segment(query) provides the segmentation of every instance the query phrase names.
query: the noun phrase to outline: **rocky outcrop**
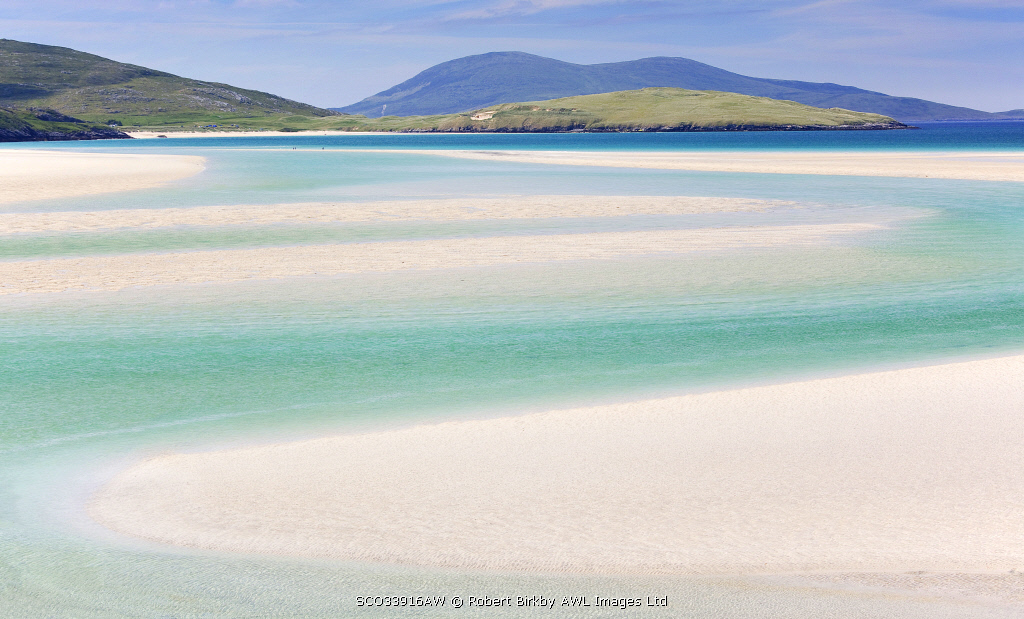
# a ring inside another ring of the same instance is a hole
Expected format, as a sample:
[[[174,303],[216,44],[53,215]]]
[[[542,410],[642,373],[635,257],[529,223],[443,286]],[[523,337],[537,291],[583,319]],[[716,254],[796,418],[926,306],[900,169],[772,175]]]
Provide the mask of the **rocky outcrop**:
[[[38,130],[30,127],[15,129],[0,128],[0,142],[49,141],[85,140],[108,139],[132,139],[129,135],[116,129],[96,127],[78,131],[44,130]]]
[[[86,122],[48,109],[13,110],[0,108],[0,142],[53,141],[111,139],[131,139],[129,135],[115,128]]]

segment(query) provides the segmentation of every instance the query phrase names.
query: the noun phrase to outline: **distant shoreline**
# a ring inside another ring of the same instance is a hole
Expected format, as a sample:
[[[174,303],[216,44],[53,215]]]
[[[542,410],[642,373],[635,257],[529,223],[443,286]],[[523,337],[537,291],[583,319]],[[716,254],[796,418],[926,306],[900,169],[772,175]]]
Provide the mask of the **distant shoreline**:
[[[125,131],[130,136],[135,139],[199,137],[229,137],[319,135],[329,136],[334,135],[454,134],[501,134],[505,133],[538,134],[561,133],[673,133],[748,132],[841,131],[877,131],[919,129],[918,127],[898,123],[894,124],[860,125],[839,125],[835,126],[811,125],[768,126],[762,125],[731,125],[720,127],[679,127],[644,130],[577,129],[569,130],[556,129],[524,130],[499,129],[495,130],[451,130],[423,129],[368,131],[322,130],[282,131],[166,131]]]
[[[200,138],[237,137],[272,137],[306,135],[328,136],[343,135],[373,135],[390,132],[376,132],[332,130],[314,130],[294,132],[274,131],[249,131],[245,130],[233,131],[162,131],[141,130],[137,131],[125,131],[128,135],[135,139],[153,139],[163,136],[167,138]]]

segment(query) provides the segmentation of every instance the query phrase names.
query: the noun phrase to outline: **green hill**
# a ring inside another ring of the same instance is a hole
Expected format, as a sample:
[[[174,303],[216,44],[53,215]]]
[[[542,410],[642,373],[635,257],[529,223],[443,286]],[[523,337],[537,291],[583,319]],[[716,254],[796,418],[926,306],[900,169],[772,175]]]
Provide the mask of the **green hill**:
[[[712,90],[789,100],[824,108],[835,107],[887,115],[901,120],[984,120],[997,118],[991,113],[913,98],[894,96],[844,85],[748,77],[684,58],[660,57],[613,63],[580,65],[520,52],[494,52],[451,60],[427,69],[407,81],[351,105],[334,109],[348,113],[377,117],[387,114],[400,116],[456,113],[512,101],[544,100],[562,97],[655,87],[671,87],[695,90]]]
[[[119,62],[67,48],[0,39],[0,106],[19,109],[47,108],[88,121],[105,122],[115,120],[124,125],[176,125],[196,123],[229,123],[243,121],[255,122],[262,118],[289,115],[316,117],[333,116],[334,112],[262,92],[234,87],[226,84],[194,80],[147,68]]]
[[[130,138],[127,134],[105,125],[87,122],[61,114],[53,110],[13,110],[0,108],[0,142],[71,140]]]
[[[675,88],[647,88],[638,90],[578,96],[543,101],[502,104],[460,114],[402,117],[395,116],[373,119],[357,116],[333,119],[322,128],[374,131],[483,132],[630,131],[816,130],[855,129],[894,129],[907,127],[886,116],[845,110],[836,108],[821,109],[794,102],[725,92],[687,90]]]

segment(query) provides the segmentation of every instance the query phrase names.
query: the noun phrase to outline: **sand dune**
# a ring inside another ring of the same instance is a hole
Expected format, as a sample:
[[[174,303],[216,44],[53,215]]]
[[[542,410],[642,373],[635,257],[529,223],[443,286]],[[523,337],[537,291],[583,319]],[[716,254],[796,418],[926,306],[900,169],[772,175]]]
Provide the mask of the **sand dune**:
[[[437,150],[419,150],[389,151],[461,158],[547,164],[754,173],[836,175],[955,179],[1024,182],[1024,156],[1019,153],[984,152],[954,152],[788,151],[713,151],[652,153],[648,152],[513,151]]]
[[[438,221],[562,217],[601,217],[648,214],[688,214],[722,212],[758,211],[793,204],[788,202],[737,198],[641,196],[543,196],[366,202],[358,203],[307,203],[264,205],[213,206],[186,208],[140,209],[30,213],[0,213],[0,234],[102,230],[124,228],[147,229],[182,225],[199,226],[353,222],[383,222],[413,220],[434,220]]]
[[[196,156],[141,154],[118,154],[23,150],[0,150],[0,204],[150,188],[199,173],[203,169],[205,158]]]
[[[134,286],[231,281],[349,273],[472,267],[528,262],[610,259],[617,257],[774,246],[820,244],[836,237],[878,230],[883,226],[870,223],[710,228],[706,229],[519,236],[363,243],[151,254],[138,254],[41,260],[0,262],[0,294],[54,292],[76,289],[116,290]]]
[[[1024,355],[496,419],[464,421],[216,452],[163,455],[137,464],[117,476],[93,498],[88,510],[98,522],[125,534],[171,544],[211,549],[468,568],[633,573],[768,573],[810,571],[1003,571],[1024,568],[1024,538],[1020,534],[1020,514],[1024,512]]]

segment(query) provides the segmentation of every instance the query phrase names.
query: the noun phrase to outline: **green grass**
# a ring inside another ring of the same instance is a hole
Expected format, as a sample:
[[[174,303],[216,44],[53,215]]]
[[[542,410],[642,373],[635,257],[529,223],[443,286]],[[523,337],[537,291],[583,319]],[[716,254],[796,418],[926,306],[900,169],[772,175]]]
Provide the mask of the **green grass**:
[[[370,131],[396,132],[409,131],[459,132],[464,131],[530,132],[553,131],[670,131],[693,130],[763,130],[797,128],[820,128],[901,127],[892,118],[875,114],[848,111],[836,108],[822,109],[793,102],[714,91],[698,91],[670,88],[647,88],[640,90],[570,97],[545,101],[503,104],[466,113],[426,116],[369,118],[359,115],[314,118],[294,115],[253,119],[234,119],[240,128]]]
[[[115,132],[110,130],[106,125],[86,122],[78,122],[69,117],[64,117],[51,110],[13,110],[0,108],[0,141],[28,141],[44,139],[80,139],[88,134],[92,137],[106,136],[113,137]],[[45,120],[39,116],[58,118],[58,120]]]
[[[295,114],[310,117],[333,116],[334,112],[267,93],[211,82],[190,79],[155,70],[119,62],[67,48],[0,39],[0,106],[24,109],[31,108],[53,109],[84,120],[99,122],[117,120],[127,127],[137,124],[166,125],[206,122],[213,118],[254,118]]]
[[[520,103],[505,103],[469,112],[437,115],[370,118],[360,115],[343,115],[262,92],[194,80],[69,49],[0,39],[0,106],[19,110],[50,109],[91,123],[118,124],[126,130],[141,129],[160,131],[239,130],[315,131],[322,130],[379,131],[496,131],[519,132],[566,131],[666,131],[732,129],[763,129],[891,126],[895,122],[889,117],[834,108],[822,109],[794,102],[724,92],[688,90],[677,88],[649,88]],[[479,112],[488,112],[488,118],[479,118]],[[80,123],[65,129],[81,129]]]

